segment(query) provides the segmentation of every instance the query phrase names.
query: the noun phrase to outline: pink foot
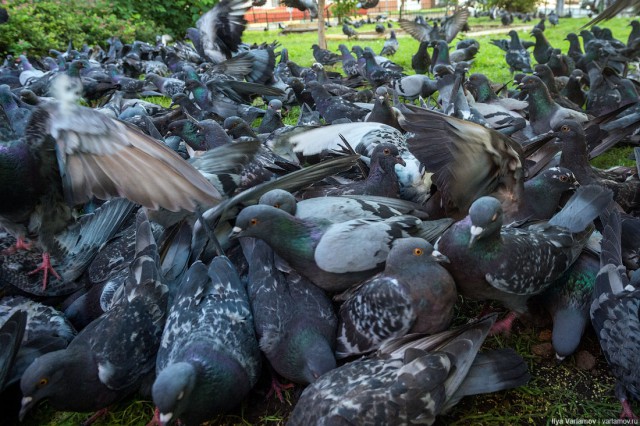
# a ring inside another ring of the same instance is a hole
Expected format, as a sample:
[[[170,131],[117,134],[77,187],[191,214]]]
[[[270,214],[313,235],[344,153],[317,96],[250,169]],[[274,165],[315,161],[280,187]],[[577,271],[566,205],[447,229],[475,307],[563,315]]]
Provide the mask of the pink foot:
[[[156,407],[154,411],[154,414],[152,419],[148,422],[146,426],[160,426],[160,422],[159,418],[160,414],[159,409]]]
[[[24,250],[29,251],[32,247],[32,243],[27,243],[22,237],[18,237],[17,240],[14,245],[2,251],[2,255],[10,255],[15,253],[20,250]]]
[[[505,318],[495,323],[490,330],[489,335],[505,334],[506,336],[510,335],[514,320],[517,318],[517,313],[513,312],[509,312]]]
[[[278,381],[275,377],[272,377],[271,386],[266,398],[270,398],[275,392],[275,394],[281,403],[284,403],[283,391],[289,389],[293,388],[295,386],[293,383],[283,384]]]
[[[104,408],[100,410],[99,410],[93,414],[93,415],[83,422],[82,421],[81,426],[89,426],[96,422],[100,418],[105,416],[108,412],[108,408]]]
[[[43,271],[44,275],[43,280],[43,290],[45,290],[48,282],[49,272],[51,272],[54,276],[60,280],[62,280],[60,276],[53,268],[50,260],[50,256],[48,252],[43,252],[42,257],[42,262],[40,266],[32,271],[29,272],[28,275],[31,275],[41,271]]]
[[[623,410],[620,415],[620,419],[624,419],[637,420],[638,418],[634,413],[628,401],[628,400],[625,399],[621,401],[621,402],[623,409]]]

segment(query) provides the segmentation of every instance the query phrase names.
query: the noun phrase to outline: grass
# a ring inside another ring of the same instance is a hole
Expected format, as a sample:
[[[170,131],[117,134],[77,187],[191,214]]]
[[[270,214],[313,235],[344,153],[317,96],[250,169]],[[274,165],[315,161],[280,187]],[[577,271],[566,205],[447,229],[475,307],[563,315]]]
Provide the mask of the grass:
[[[511,347],[523,356],[528,364],[532,378],[529,384],[514,390],[465,398],[447,414],[439,417],[436,425],[548,425],[555,419],[617,419],[621,407],[613,394],[615,381],[609,372],[592,329],[587,331],[578,352],[593,354],[596,360],[594,369],[581,370],[574,355],[559,363],[539,349],[549,345],[549,324],[533,325],[517,322],[515,330],[510,337],[490,337],[484,345],[488,347]],[[279,425],[284,424],[301,391],[301,386],[285,392],[285,402],[281,403],[274,398],[264,398],[270,382],[266,371],[258,385],[237,409],[225,416],[220,416],[207,423],[211,425]],[[505,38],[509,29],[498,22],[482,18],[469,20],[472,31],[500,28],[504,30],[504,34],[476,36],[482,47],[470,72],[483,72],[493,81],[508,82],[511,78],[502,51],[488,43],[491,38]],[[282,35],[273,31],[246,31],[243,39],[249,43],[277,40],[289,50],[290,59],[306,67],[313,63],[310,46],[317,41],[317,35],[313,33]],[[153,403],[139,396],[116,405],[105,418],[98,420],[97,425],[145,425],[153,415]],[[44,404],[25,420],[24,426],[47,425],[76,425],[87,418],[87,414],[56,412]],[[587,19],[562,19],[559,27],[546,29],[545,34],[552,45],[566,51],[569,43],[564,40],[565,34],[572,31],[577,32]],[[599,167],[636,164],[629,158],[630,148],[615,148],[593,161]],[[410,37],[401,36],[401,48],[393,59],[411,73],[411,56],[417,49],[418,43]],[[368,45],[378,52],[381,48],[385,39],[369,41],[329,39],[329,49],[337,51],[338,44],[343,43],[350,47],[355,44]],[[607,23],[617,38],[625,41],[629,31],[629,19],[615,19]],[[458,322],[462,322],[480,311],[480,305],[467,301],[458,315]],[[294,108],[284,120],[289,124],[296,124],[298,110]],[[527,29],[518,31],[523,39],[530,39],[528,33],[533,24],[528,24]],[[328,34],[341,34],[341,29],[336,27],[328,29]],[[167,105],[165,97],[149,101]],[[358,31],[373,31],[373,25],[367,25]],[[338,65],[334,70],[341,71]]]

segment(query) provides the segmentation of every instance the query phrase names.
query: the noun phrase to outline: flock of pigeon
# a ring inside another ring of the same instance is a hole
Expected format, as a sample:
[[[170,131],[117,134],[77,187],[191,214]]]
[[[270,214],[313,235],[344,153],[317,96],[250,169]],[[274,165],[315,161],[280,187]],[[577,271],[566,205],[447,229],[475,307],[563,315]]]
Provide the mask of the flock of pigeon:
[[[480,44],[468,38],[449,48],[470,14],[462,9],[442,22],[401,21],[398,25],[421,42],[410,74],[370,48],[340,46],[339,54],[313,45],[314,66],[299,67],[277,43],[248,46],[240,42],[250,4],[242,0],[222,0],[188,31],[189,42],[125,45],[113,36],[106,51],[98,47],[54,51],[47,58],[7,57],[0,70],[0,225],[5,231],[0,243],[0,391],[21,394],[20,407],[12,407],[21,420],[43,399],[57,411],[99,411],[138,392],[154,400],[156,424],[199,424],[240,404],[270,365],[273,392],[281,396],[280,378],[306,386],[288,420],[288,424],[431,424],[464,396],[510,389],[526,384],[530,377],[524,359],[512,349],[480,350],[489,333],[508,332],[514,320],[528,316],[533,307],[546,309],[553,319],[553,346],[560,360],[574,353],[590,321],[614,376],[624,418],[635,418],[628,399],[640,397],[640,292],[639,288],[640,186],[637,170],[623,167],[607,170],[591,167],[589,160],[619,143],[636,144],[640,121],[638,82],[628,76],[640,52],[640,24],[635,20],[627,42],[615,40],[608,29],[595,27],[566,37],[572,44],[567,54],[549,45],[540,26],[532,31],[536,44],[527,47],[512,30],[509,40],[497,40],[518,83],[515,91],[492,83],[481,73],[466,75]],[[502,320],[482,314],[462,327],[451,328],[460,294],[466,299],[497,301],[511,312]],[[281,109],[300,105],[299,124],[284,126]],[[139,98],[154,95],[172,98],[168,109]],[[393,56],[399,45],[393,31],[381,54]],[[327,70],[340,63],[344,74]],[[79,106],[79,98],[98,106]],[[267,109],[253,106],[260,97]]]

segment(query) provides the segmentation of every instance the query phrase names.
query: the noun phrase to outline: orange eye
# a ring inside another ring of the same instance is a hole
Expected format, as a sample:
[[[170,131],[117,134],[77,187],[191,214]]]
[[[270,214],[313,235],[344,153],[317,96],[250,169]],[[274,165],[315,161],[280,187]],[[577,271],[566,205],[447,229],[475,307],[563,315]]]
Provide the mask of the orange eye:
[[[565,182],[568,181],[568,176],[564,175],[560,175],[559,179],[561,182]]]
[[[389,148],[385,148],[383,151],[384,154],[386,155],[390,155],[391,153],[390,149]]]
[[[564,125],[561,127],[561,131],[564,132],[568,132],[570,129],[568,125]]]
[[[279,203],[275,203],[273,206],[276,208],[280,208],[280,204]]]
[[[413,253],[415,256],[419,256],[423,255],[423,249],[419,248],[414,248]]]
[[[257,218],[252,218],[250,221],[250,225],[254,226],[258,224],[258,222]]]
[[[39,381],[38,386],[41,387],[42,387],[48,384],[48,380],[47,378],[43,378]]]

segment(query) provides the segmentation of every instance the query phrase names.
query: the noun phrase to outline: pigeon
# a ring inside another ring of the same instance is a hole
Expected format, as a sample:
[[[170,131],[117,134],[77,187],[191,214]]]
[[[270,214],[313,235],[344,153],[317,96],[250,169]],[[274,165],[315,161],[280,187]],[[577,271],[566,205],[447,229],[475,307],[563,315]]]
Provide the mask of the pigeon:
[[[555,26],[559,24],[559,18],[555,11],[551,11],[551,13],[547,16],[549,23],[553,26]]]
[[[521,44],[518,34],[515,30],[512,30],[508,33],[511,38],[506,51],[505,59],[510,68],[512,73],[516,71],[521,71],[525,73],[529,73],[532,72],[530,52]]]
[[[418,51],[412,56],[411,64],[412,68],[416,74],[426,74],[430,68],[431,62],[431,58],[429,54],[427,49],[430,43],[429,41],[421,41],[418,47]]]
[[[457,299],[456,286],[450,274],[437,262],[447,262],[446,258],[433,249],[432,245],[420,238],[402,238],[395,241],[387,257],[384,271],[367,280],[351,292],[340,308],[336,356],[340,358],[363,354],[376,350],[386,339],[403,336],[408,333],[422,333],[433,334],[446,330],[450,324],[453,317],[453,309]]]
[[[1,193],[5,202],[0,210],[0,222],[5,229],[20,238],[35,234],[40,236],[38,243],[44,247],[42,270],[51,271],[47,240],[67,226],[72,218],[71,207],[87,201],[93,196],[103,199],[122,196],[153,209],[162,207],[172,211],[186,210],[194,211],[197,206],[212,206],[222,198],[217,189],[194,168],[163,144],[122,122],[114,120],[94,110],[74,104],[73,99],[79,92],[78,82],[62,74],[57,79],[56,86],[66,98],[45,104],[34,111],[24,138],[5,143],[2,157],[8,159],[20,159],[20,167],[16,169],[14,160],[6,162]],[[15,179],[21,182],[20,191],[16,191]],[[29,227],[29,224],[37,224],[37,228]]]
[[[282,119],[282,103],[279,99],[274,99],[269,102],[265,115],[262,120],[258,128],[258,133],[270,133],[284,126]]]
[[[529,306],[533,305],[542,306],[547,310],[553,319],[552,342],[557,358],[561,360],[574,353],[580,343],[583,334],[590,319],[589,313],[593,290],[596,276],[600,268],[597,257],[585,250],[564,274],[546,290],[529,301]]]
[[[240,242],[249,266],[247,281],[247,289],[256,327],[256,332],[261,349],[276,372],[288,380],[305,385],[311,383],[323,374],[337,366],[334,353],[337,319],[331,301],[323,291],[298,274],[274,256],[272,249],[263,241],[252,238],[241,238]]]
[[[538,64],[542,64],[547,63],[551,54],[553,49],[541,30],[538,28],[534,28],[530,34],[535,37],[536,41],[533,51],[533,55],[535,59]]]
[[[7,319],[17,312],[23,311],[27,313],[27,322],[24,335],[19,346],[19,350],[13,361],[13,366],[4,378],[4,385],[8,386],[19,382],[24,372],[35,359],[46,353],[66,348],[69,343],[76,335],[76,331],[64,314],[56,309],[31,300],[22,296],[6,296],[1,299],[0,306],[0,323],[4,323]]]
[[[316,0],[284,0],[283,2],[284,6],[296,8],[301,11],[309,11],[309,15],[311,19],[317,18],[318,14],[318,5]]]
[[[621,248],[621,229],[619,212],[613,206],[600,216],[604,228],[603,232],[602,249],[600,255],[600,268],[596,276],[590,309],[591,322],[600,343],[602,351],[617,382],[614,393],[621,403],[623,409],[620,419],[636,419],[629,402],[629,396],[636,399],[640,398],[638,391],[640,385],[638,371],[638,344],[635,338],[640,331],[640,291],[630,283],[625,268],[622,263]]]
[[[385,26],[381,23],[377,23],[375,26],[375,32],[379,34],[383,34],[387,31],[386,30]]]
[[[20,420],[41,400],[47,399],[50,405],[59,410],[70,411],[93,411],[101,409],[124,398],[139,389],[146,376],[153,373],[156,356],[165,321],[168,287],[160,281],[159,262],[155,241],[144,208],[137,214],[136,245],[136,257],[129,268],[130,274],[122,296],[111,309],[82,330],[65,349],[48,353],[37,358],[23,374],[20,385],[23,394]]]
[[[235,268],[227,258],[219,256],[214,258],[208,267],[199,261],[192,264],[182,279],[169,312],[158,353],[156,367],[156,378],[152,388],[153,401],[159,412],[160,424],[165,425],[178,420],[187,424],[198,424],[238,405],[256,383],[260,373],[261,362],[259,349],[255,334],[253,320],[246,290]]]
[[[251,3],[244,0],[221,0],[211,9],[205,13],[197,20],[196,25],[204,54],[207,59],[215,64],[217,64],[231,58],[232,54],[237,52],[241,42],[241,38],[247,23],[244,15],[251,6]]]
[[[291,426],[329,423],[334,424],[409,424],[418,422],[430,425],[436,420],[436,416],[455,405],[464,396],[513,388],[527,383],[529,379],[526,364],[519,355],[510,349],[500,349],[477,353],[496,317],[491,316],[460,327],[431,336],[413,335],[388,341],[376,354],[346,364],[324,375],[304,390],[288,420]]]
[[[319,45],[313,43],[312,48],[313,52],[313,56],[317,62],[325,66],[333,65],[340,61],[341,59],[340,55],[337,54],[326,49],[322,49]]]
[[[592,222],[611,200],[611,191],[593,185],[580,187],[560,212],[556,213],[549,221],[523,228],[503,227],[503,213],[500,202],[493,197],[485,196],[474,201],[467,217],[446,230],[436,248],[451,260],[451,264],[445,265],[455,280],[459,291],[464,296],[478,300],[497,299],[517,314],[526,312],[526,301],[529,296],[543,292],[570,267],[579,255],[593,229]]]
[[[640,180],[636,177],[627,179],[622,182],[615,181],[612,175],[594,168],[589,163],[588,155],[584,130],[580,124],[572,120],[564,120],[557,124],[557,135],[562,148],[562,153],[560,159],[560,166],[568,168],[572,170],[579,182],[584,185],[593,184],[607,188],[613,191],[613,197],[623,210],[627,212],[637,211],[640,206]]]
[[[394,240],[408,235],[408,231],[418,226],[421,222],[418,218],[410,216],[400,216],[382,220],[360,219],[335,224],[325,221],[318,221],[299,219],[279,209],[266,205],[257,205],[244,208],[237,217],[232,233],[232,237],[254,237],[266,241],[276,253],[285,260],[297,271],[323,290],[330,292],[343,291],[380,271]],[[352,242],[348,245],[344,244],[345,239]]]
[[[358,70],[356,60],[353,56],[349,50],[343,43],[338,46],[342,56],[341,60],[344,73],[349,77],[360,75],[360,73]]]
[[[337,120],[346,118],[352,121],[361,121],[369,111],[355,104],[337,96],[332,96],[321,84],[316,81],[312,81],[307,85],[314,99],[317,109],[326,122],[331,123]]]
[[[397,51],[399,47],[399,43],[396,37],[396,34],[394,30],[391,30],[389,37],[384,43],[383,47],[379,55],[390,56],[394,56]]]
[[[351,27],[345,22],[342,27],[342,31],[344,35],[346,35],[348,39],[355,38],[357,39],[358,35],[358,32],[352,27]]]
[[[370,159],[370,170],[368,176],[363,180],[337,186],[322,186],[312,187],[302,192],[301,198],[311,198],[321,196],[354,195],[370,195],[394,198],[399,196],[400,187],[395,169],[396,164],[403,166],[407,165],[401,156],[398,149],[395,145],[387,143],[381,143],[375,147]]]
[[[13,366],[22,342],[27,322],[27,313],[24,311],[15,311],[0,327],[0,391],[4,390],[5,386],[8,381],[9,374]]]
[[[452,15],[446,18],[440,27],[434,26],[433,27],[425,23],[421,24],[414,21],[400,20],[399,25],[414,38],[419,41],[428,41],[445,40],[448,44],[454,39],[467,21],[470,14],[467,8],[460,8]]]
[[[523,92],[527,93],[527,101],[529,105],[529,122],[532,135],[540,135],[557,129],[560,122],[566,119],[573,119],[581,123],[587,122],[589,118],[586,113],[567,108],[561,106],[553,100],[546,86],[538,76],[525,76],[519,86]]]
[[[421,74],[411,75],[392,80],[390,87],[394,90],[396,94],[403,97],[408,100],[413,101],[419,98],[427,98],[437,92],[437,81],[428,77]]]

